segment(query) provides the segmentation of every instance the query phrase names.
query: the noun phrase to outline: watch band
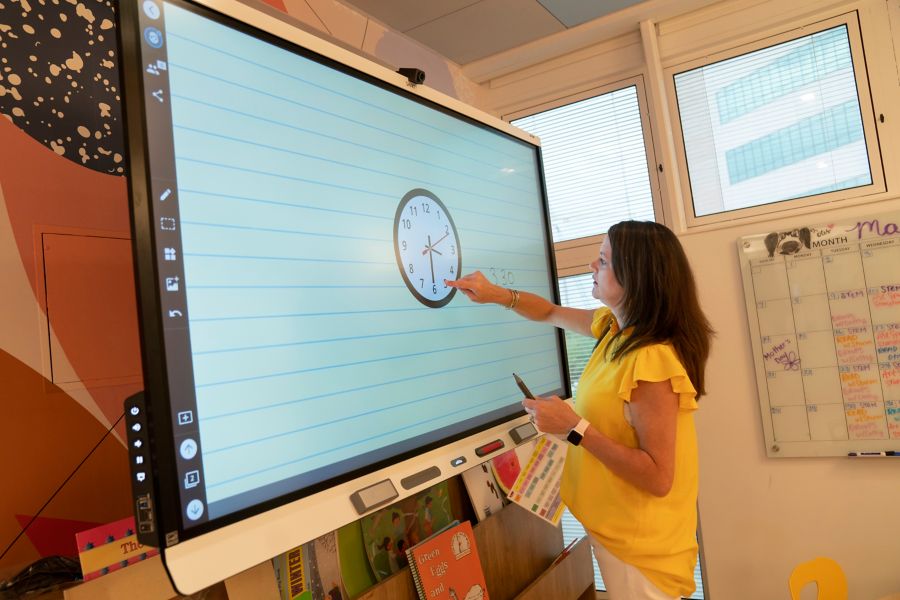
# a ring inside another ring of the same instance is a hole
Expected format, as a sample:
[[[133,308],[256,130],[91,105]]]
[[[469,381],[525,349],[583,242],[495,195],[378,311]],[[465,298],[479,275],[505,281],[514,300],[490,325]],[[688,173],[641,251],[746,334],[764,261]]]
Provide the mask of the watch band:
[[[567,441],[573,445],[576,446],[580,445],[587,429],[590,425],[590,423],[587,419],[581,418],[574,428],[567,433]]]

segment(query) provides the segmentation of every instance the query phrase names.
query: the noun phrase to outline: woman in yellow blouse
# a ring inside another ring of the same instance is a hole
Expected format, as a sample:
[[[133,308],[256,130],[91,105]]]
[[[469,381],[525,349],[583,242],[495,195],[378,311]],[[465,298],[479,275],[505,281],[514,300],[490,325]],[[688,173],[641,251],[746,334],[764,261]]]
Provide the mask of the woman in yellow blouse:
[[[697,443],[693,417],[698,397],[704,393],[704,373],[712,330],[699,305],[693,276],[681,245],[673,233],[658,223],[627,221],[611,227],[593,264],[592,296],[606,305],[596,311],[557,306],[536,295],[494,286],[478,271],[450,283],[474,302],[502,304],[522,316],[596,338],[598,343],[578,384],[574,407],[557,397],[522,401],[541,431],[567,436],[573,447],[568,450],[561,491],[563,501],[590,534],[603,579],[612,600],[669,600],[694,593],[693,569],[697,559],[696,508],[698,477]]]

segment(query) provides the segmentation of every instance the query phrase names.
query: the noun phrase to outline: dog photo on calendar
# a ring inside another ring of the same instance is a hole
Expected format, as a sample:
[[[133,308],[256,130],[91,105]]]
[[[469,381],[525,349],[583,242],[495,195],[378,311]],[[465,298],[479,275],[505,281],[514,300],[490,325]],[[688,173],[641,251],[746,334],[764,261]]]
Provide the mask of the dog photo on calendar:
[[[770,258],[776,254],[785,255],[790,255],[795,254],[805,249],[811,249],[812,237],[810,228],[806,227],[802,227],[787,231],[769,233],[764,239],[764,244],[767,250]]]

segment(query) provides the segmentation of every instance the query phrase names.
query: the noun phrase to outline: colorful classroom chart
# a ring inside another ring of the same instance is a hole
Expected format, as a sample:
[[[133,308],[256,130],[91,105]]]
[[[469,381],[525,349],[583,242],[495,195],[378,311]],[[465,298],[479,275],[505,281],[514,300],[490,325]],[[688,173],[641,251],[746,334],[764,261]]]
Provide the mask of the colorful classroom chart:
[[[559,524],[565,507],[560,499],[560,484],[568,443],[546,433],[535,445],[531,458],[521,471],[507,498],[554,525]]]
[[[768,456],[843,456],[863,452],[900,452],[900,212],[744,237],[738,243]]]

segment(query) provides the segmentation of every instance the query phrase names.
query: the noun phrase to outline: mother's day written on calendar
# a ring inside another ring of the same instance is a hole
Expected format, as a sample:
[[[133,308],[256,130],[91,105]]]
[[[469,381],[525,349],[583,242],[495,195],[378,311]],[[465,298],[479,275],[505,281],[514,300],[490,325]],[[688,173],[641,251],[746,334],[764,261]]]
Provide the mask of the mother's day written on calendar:
[[[900,452],[900,212],[851,221],[796,228],[740,238],[739,249],[768,455],[772,456],[842,456],[862,452]]]

